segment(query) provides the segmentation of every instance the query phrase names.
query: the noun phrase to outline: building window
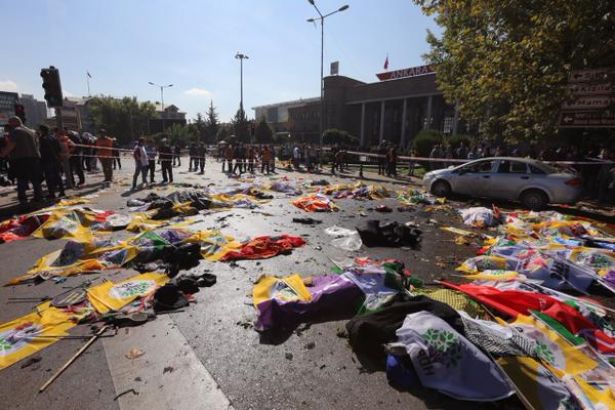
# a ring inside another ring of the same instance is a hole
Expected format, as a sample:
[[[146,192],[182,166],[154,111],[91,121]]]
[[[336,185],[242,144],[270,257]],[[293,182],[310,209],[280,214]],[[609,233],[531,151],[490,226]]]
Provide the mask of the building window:
[[[445,117],[443,123],[443,132],[444,134],[448,134],[452,133],[453,129],[453,127],[454,117],[447,116],[449,117]]]

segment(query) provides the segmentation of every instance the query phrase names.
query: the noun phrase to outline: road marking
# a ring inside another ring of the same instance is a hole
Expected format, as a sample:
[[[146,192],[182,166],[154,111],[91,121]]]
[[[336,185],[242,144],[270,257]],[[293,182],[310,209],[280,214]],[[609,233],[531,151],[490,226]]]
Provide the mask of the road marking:
[[[172,409],[177,410],[204,409],[211,410],[232,409],[231,404],[190,346],[169,315],[160,315],[156,319],[141,326],[121,329],[115,337],[103,339],[103,345],[116,393],[119,406],[121,410],[148,409]],[[145,355],[129,360],[126,356],[133,347],[143,351]]]

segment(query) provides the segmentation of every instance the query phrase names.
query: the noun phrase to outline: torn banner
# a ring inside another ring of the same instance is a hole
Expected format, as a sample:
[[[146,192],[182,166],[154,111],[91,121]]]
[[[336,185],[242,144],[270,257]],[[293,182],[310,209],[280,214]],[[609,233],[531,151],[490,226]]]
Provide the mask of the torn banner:
[[[67,331],[76,325],[71,315],[60,309],[51,306],[49,301],[38,306],[35,311],[5,324],[0,324],[0,370],[10,366],[15,363],[32,354],[43,349],[59,340],[59,337],[68,335]]]

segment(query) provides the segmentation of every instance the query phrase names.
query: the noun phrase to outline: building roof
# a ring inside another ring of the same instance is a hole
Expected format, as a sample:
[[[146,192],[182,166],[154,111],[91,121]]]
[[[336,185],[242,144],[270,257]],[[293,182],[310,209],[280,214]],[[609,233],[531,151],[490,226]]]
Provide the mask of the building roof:
[[[296,106],[300,106],[306,104],[320,101],[320,97],[313,97],[309,98],[287,101],[264,105],[256,106],[252,107],[252,110],[261,109],[273,108],[285,106],[290,107]]]

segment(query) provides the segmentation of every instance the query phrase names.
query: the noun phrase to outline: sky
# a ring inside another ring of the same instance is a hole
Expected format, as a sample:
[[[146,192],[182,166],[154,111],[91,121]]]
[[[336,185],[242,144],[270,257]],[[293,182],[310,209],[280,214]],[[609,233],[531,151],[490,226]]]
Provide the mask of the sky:
[[[229,121],[240,105],[239,61],[234,58],[237,51],[248,55],[250,59],[244,61],[244,108],[249,117],[254,117],[253,106],[319,96],[320,70],[320,27],[305,20],[318,15],[307,0],[21,0],[3,8],[3,55],[0,66],[0,90],[31,94],[42,100],[40,69],[52,65],[59,68],[64,96],[87,96],[86,72],[91,73],[90,86],[92,95],[135,96],[140,100],[160,101],[160,90],[147,83],[174,84],[164,92],[164,105],[174,104],[187,113],[189,119],[206,110],[212,100],[222,121]],[[374,73],[382,72],[385,58],[389,56],[389,71],[423,64],[422,55],[429,49],[425,40],[427,28],[439,34],[438,26],[410,0],[315,0],[323,15],[348,3],[350,8],[325,19],[324,67],[327,75],[331,61],[340,61],[340,74],[367,82],[378,81]]]

